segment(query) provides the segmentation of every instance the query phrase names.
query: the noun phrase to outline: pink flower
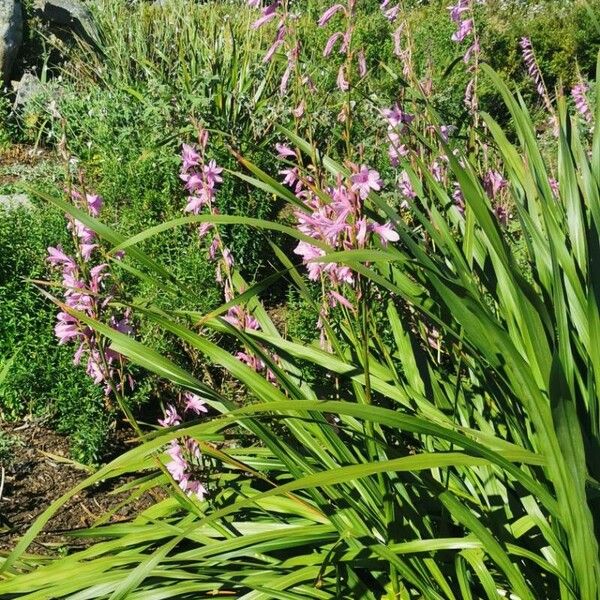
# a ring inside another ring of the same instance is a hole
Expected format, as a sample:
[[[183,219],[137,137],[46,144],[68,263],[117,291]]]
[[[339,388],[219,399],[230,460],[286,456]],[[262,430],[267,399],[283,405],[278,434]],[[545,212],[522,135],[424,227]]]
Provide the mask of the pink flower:
[[[361,49],[358,54],[358,66],[359,74],[361,77],[365,77],[367,73],[367,67],[365,55],[363,50]]]
[[[406,145],[401,143],[400,137],[397,133],[393,132],[388,132],[388,138],[390,142],[388,149],[388,154],[390,161],[393,166],[397,166],[399,163],[399,159],[408,155],[409,151]]]
[[[333,308],[339,304],[353,311],[354,311],[354,307],[350,301],[340,294],[334,290],[330,290],[329,293],[330,300],[330,304]]]
[[[87,194],[86,197],[87,202],[89,211],[91,215],[95,217],[99,216],[102,206],[103,202],[102,198],[98,195],[94,194]]]
[[[197,395],[189,392],[184,392],[184,398],[186,402],[184,410],[186,411],[191,411],[198,415],[201,413],[206,413],[209,411],[205,405],[205,401]]]
[[[280,143],[276,143],[275,145],[278,155],[276,156],[280,159],[287,158],[296,158],[296,153],[288,146],[284,144]]]
[[[68,313],[60,311],[57,315],[57,323],[54,329],[55,335],[59,341],[59,346],[77,338],[83,337],[79,327],[79,323],[77,319]]]
[[[325,11],[320,18],[318,22],[318,26],[321,27],[325,26],[329,21],[337,12],[341,11],[345,12],[345,8],[340,4],[335,4]]]
[[[231,252],[228,248],[224,248],[222,252],[223,259],[228,268],[229,268],[233,267],[234,261],[233,256]]]
[[[531,41],[528,37],[522,37],[519,43],[521,47],[523,58],[529,74],[536,86],[536,89],[539,95],[545,100],[546,98],[546,89],[541,71],[537,63]]]
[[[474,24],[473,19],[466,19],[468,20],[461,21],[459,25],[459,29],[453,34],[451,40],[457,42],[461,42],[472,33]]]
[[[204,222],[199,225],[198,230],[198,234],[200,238],[201,238],[205,237],[210,230],[214,227],[214,224],[209,222]]]
[[[576,109],[587,123],[591,123],[593,119],[592,114],[586,95],[588,88],[584,81],[572,87],[571,93]]]
[[[48,254],[47,261],[53,266],[62,266],[63,268],[74,269],[76,268],[76,264],[74,259],[64,253],[60,245],[56,247],[47,247]]]
[[[383,245],[386,246],[388,242],[397,242],[399,239],[399,235],[394,229],[391,223],[389,222],[381,226],[379,223],[374,223],[372,227],[373,231],[379,236]]]
[[[292,111],[293,116],[297,118],[301,118],[303,115],[305,111],[305,103],[302,99],[298,106],[294,109]]]
[[[282,96],[286,93],[289,82],[292,72],[292,64],[288,61],[288,65],[281,79],[279,91]]]
[[[472,55],[479,53],[480,49],[479,43],[478,40],[474,40],[476,41],[468,48],[463,57],[463,61],[465,64],[469,63],[470,59],[471,59]]]
[[[344,92],[348,91],[349,87],[349,83],[346,78],[344,64],[339,67],[336,83],[340,91]]]
[[[396,6],[390,8],[384,11],[384,15],[386,19],[387,19],[391,22],[395,21],[399,13],[400,9],[400,5],[396,5]]]
[[[203,501],[206,494],[207,496],[207,491],[204,485],[199,481],[195,480],[191,480],[187,482],[186,490],[188,494],[193,495],[197,497],[199,501]]]
[[[468,7],[469,0],[458,0],[457,4],[453,6],[447,7],[450,12],[450,16],[451,20],[457,23],[460,23],[462,19],[462,15],[464,12],[469,10],[469,5]]]
[[[206,181],[209,187],[213,187],[217,184],[222,182],[223,180],[220,175],[223,171],[223,168],[218,167],[215,160],[211,160],[208,164],[203,166],[203,174]]]
[[[328,57],[331,53],[335,45],[339,39],[343,37],[343,32],[336,32],[329,38],[326,44],[323,52],[323,56]]]
[[[352,191],[357,192],[359,196],[363,200],[367,198],[371,190],[376,191],[381,190],[382,182],[377,171],[370,169],[365,165],[362,165],[359,172],[351,177],[352,185]]]
[[[198,165],[201,157],[195,149],[190,145],[184,143],[182,146],[182,151],[181,155],[182,159],[182,171],[187,172],[190,168]]]
[[[416,196],[409,176],[407,172],[403,171],[400,175],[398,186],[401,194],[407,199],[414,199]]]
[[[272,4],[264,8],[262,12],[262,16],[251,24],[251,29],[257,29],[269,22],[277,16],[277,9],[279,5],[279,0],[275,0]]]
[[[495,199],[499,192],[503,189],[508,186],[508,181],[502,177],[502,176],[498,171],[494,170],[489,170],[485,175],[483,181],[483,185],[486,192],[491,199]]]
[[[169,427],[181,424],[181,418],[176,409],[173,405],[169,404],[165,411],[165,416],[163,419],[159,419],[158,422],[161,426],[165,427]]]
[[[414,116],[404,112],[396,103],[392,108],[388,109],[384,109],[380,112],[386,119],[390,127],[395,128],[401,125],[410,125],[414,119]]]

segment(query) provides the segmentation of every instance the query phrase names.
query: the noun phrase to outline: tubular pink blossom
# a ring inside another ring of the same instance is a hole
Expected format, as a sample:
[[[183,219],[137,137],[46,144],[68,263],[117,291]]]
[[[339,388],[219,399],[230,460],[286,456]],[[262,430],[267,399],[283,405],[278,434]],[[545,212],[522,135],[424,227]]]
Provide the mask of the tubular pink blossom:
[[[282,159],[285,158],[296,158],[296,153],[288,146],[284,144],[280,143],[276,143],[275,148],[278,154],[278,158]]]
[[[289,62],[288,65],[281,79],[279,91],[282,96],[286,93],[292,71],[292,66]]]
[[[377,223],[373,224],[372,228],[375,233],[379,236],[383,245],[386,246],[388,242],[397,242],[399,239],[399,235],[393,228],[392,224],[389,222],[385,223],[387,224],[381,225]]]
[[[337,85],[341,92],[345,92],[349,90],[349,83],[346,78],[344,64],[339,67],[337,78]]]
[[[282,40],[276,40],[269,49],[263,58],[263,63],[269,63],[272,58],[279,48],[283,45],[284,41]]]
[[[461,21],[459,25],[459,29],[453,34],[451,40],[457,42],[461,42],[472,33],[474,24],[473,19],[466,19],[468,20]]]
[[[392,36],[394,47],[394,55],[400,59],[403,55],[403,51],[401,43],[401,36],[403,32],[404,26],[402,23],[392,34]]]
[[[358,54],[358,66],[359,74],[361,77],[365,77],[367,73],[367,67],[365,55],[363,50],[361,49]]]
[[[396,5],[396,6],[390,8],[384,11],[384,15],[386,19],[387,19],[391,22],[395,21],[399,13],[400,9],[400,5]]]
[[[277,9],[279,4],[279,0],[277,0],[267,7],[263,9],[262,16],[251,24],[251,29],[258,29],[272,20],[277,16]]]
[[[572,88],[571,93],[576,109],[589,125],[593,119],[591,110],[586,95],[588,90],[587,86],[583,81]]]
[[[324,57],[328,57],[331,53],[335,45],[339,39],[343,37],[344,34],[341,32],[336,32],[329,38],[324,48],[323,55]]]
[[[318,22],[318,26],[321,27],[325,26],[334,15],[338,12],[342,11],[346,12],[344,6],[340,4],[335,4],[325,11],[322,15]]]
[[[294,109],[292,111],[293,116],[297,118],[301,118],[303,115],[305,111],[305,103],[302,99],[298,106]]]
[[[350,310],[354,311],[354,307],[350,301],[338,292],[334,290],[330,290],[329,293],[331,306],[334,307],[338,304],[344,306]]]
[[[190,392],[184,392],[185,405],[184,409],[187,413],[189,411],[193,412],[198,415],[201,413],[207,413],[208,411],[205,401],[197,395]]]
[[[370,169],[365,165],[362,165],[360,171],[351,177],[352,185],[352,191],[356,191],[361,199],[365,200],[371,191],[377,191],[381,190],[382,182],[377,171]]]

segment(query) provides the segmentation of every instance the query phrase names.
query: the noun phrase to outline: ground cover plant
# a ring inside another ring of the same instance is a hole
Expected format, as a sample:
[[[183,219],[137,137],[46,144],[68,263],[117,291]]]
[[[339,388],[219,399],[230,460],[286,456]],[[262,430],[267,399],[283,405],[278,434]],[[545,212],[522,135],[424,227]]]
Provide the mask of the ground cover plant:
[[[445,88],[413,61],[411,34],[399,5],[387,1],[374,6],[391,45],[390,62],[376,64],[361,33],[365,16],[360,1],[310,7],[300,18],[293,3],[251,1],[247,30],[269,38],[258,58],[272,78],[281,122],[271,123],[261,144],[237,130],[224,131],[201,110],[181,130],[178,207],[165,209],[160,220],[127,232],[102,214],[111,207],[81,179],[71,179],[66,194],[38,192],[38,196],[66,215],[72,246],[48,248],[53,277],[39,288],[58,311],[57,337],[135,430],[140,444],[102,468],[46,510],[10,554],[2,555],[0,593],[15,598],[207,598],[221,595],[242,598],[598,598],[600,572],[598,545],[598,392],[600,363],[595,343],[600,316],[595,272],[600,240],[600,104],[595,86],[577,70],[566,90],[546,81],[535,43],[526,36],[517,43],[530,93],[515,92],[486,61],[479,25],[480,5],[462,0],[444,14],[448,38],[458,57],[456,121],[439,100]],[[166,490],[152,507],[125,523],[110,523],[110,514],[100,517],[95,528],[71,533],[96,543],[61,558],[42,558],[27,551],[52,514],[81,489],[126,473],[139,477],[123,487],[133,499],[149,490]],[[191,239],[219,298],[208,307],[199,288],[165,260],[161,242],[178,233]],[[130,396],[144,370],[162,381],[162,415],[154,425],[131,411]],[[264,214],[234,214],[223,199],[246,191],[271,204]],[[245,240],[259,236],[270,254],[260,270],[248,269]],[[305,61],[302,19],[312,19],[320,43],[306,51],[327,61]],[[169,352],[142,333],[146,327],[184,352]],[[376,88],[379,75],[388,74],[387,88]],[[486,106],[486,93],[501,99]],[[287,296],[288,308],[272,300]]]

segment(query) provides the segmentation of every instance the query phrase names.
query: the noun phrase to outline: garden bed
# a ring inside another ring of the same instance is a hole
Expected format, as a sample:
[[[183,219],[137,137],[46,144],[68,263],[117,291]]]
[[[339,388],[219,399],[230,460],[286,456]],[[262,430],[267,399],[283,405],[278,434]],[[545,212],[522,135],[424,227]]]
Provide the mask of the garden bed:
[[[0,550],[10,550],[40,514],[53,502],[72,489],[89,475],[90,469],[70,460],[68,440],[39,423],[26,422],[13,426],[3,426],[4,432],[17,438],[19,444],[16,448],[14,461],[5,470],[4,484],[0,498]],[[75,495],[67,504],[50,522],[31,548],[35,553],[49,553],[75,546],[82,547],[88,543],[83,539],[68,539],[63,532],[80,530],[90,526],[105,513],[117,507],[127,497],[127,493],[111,494],[112,490],[125,483],[127,479],[121,478],[105,484],[101,484]],[[124,520],[153,504],[154,500],[148,493],[115,512],[112,522]],[[129,432],[122,430],[115,437],[111,452],[115,457],[130,445]]]

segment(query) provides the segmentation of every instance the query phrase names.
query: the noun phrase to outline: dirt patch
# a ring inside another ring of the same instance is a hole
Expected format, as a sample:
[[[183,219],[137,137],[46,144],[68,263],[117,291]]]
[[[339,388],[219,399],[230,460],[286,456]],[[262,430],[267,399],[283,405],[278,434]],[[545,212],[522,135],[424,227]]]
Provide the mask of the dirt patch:
[[[53,502],[89,476],[89,472],[68,461],[68,443],[66,438],[38,424],[26,423],[19,426],[2,426],[5,432],[17,437],[23,444],[15,448],[15,458],[6,470],[0,505],[0,550],[11,549],[41,513]],[[80,547],[86,545],[85,539],[66,538],[65,532],[89,527],[106,512],[117,507],[127,497],[127,493],[113,494],[109,492],[131,479],[122,478],[84,490],[75,496],[49,521],[31,549],[38,553],[48,553],[64,547]],[[110,522],[122,521],[151,506],[158,498],[146,494],[116,511]],[[123,430],[116,441],[115,455],[125,448],[129,433]]]

